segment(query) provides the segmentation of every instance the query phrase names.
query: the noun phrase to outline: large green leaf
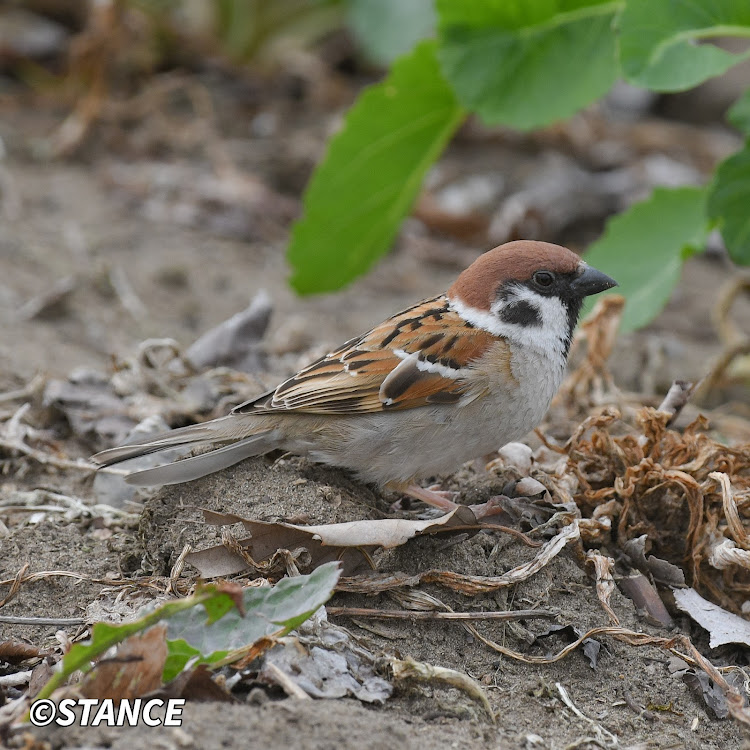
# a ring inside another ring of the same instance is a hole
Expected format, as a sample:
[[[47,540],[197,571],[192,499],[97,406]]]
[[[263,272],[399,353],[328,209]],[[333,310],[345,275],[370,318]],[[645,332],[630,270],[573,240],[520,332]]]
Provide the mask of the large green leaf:
[[[219,616],[224,615],[237,604],[226,589],[213,584],[198,587],[193,595],[179,600],[167,602],[147,612],[135,620],[117,625],[101,622],[95,623],[92,628],[90,639],[73,645],[63,658],[59,668],[37,694],[37,699],[47,698],[76,671],[88,672],[92,669],[94,660],[102,656],[108,649],[121,643],[131,636],[146,630],[160,621],[174,617],[187,610],[201,610],[205,622],[212,622]]]
[[[349,111],[343,129],[330,142],[326,156],[315,172],[306,191],[303,218],[295,224],[287,257],[293,269],[291,284],[300,293],[320,292],[338,289],[366,271],[388,249],[419,190],[426,172],[437,158],[465,115],[439,70],[433,41],[424,41],[413,52],[397,61],[386,79],[365,91]]]
[[[375,62],[385,65],[390,63],[397,57],[410,51],[416,42],[433,34],[435,27],[435,16],[433,0],[350,0],[349,23],[368,57]]]
[[[585,256],[586,262],[612,276],[620,285],[611,292],[623,294],[627,299],[620,330],[630,331],[646,325],[662,310],[679,280],[684,260],[704,246],[709,229],[705,213],[706,188],[684,187],[676,189],[657,188],[648,199],[632,206],[628,211],[610,220],[601,239],[592,245]]]
[[[750,143],[745,148],[730,157],[720,164],[717,170],[708,200],[708,213],[711,218],[718,221],[721,233],[730,255],[735,262],[745,265],[750,265]]]
[[[731,53],[712,44],[698,44],[702,40],[725,36],[750,37],[750,2],[746,0],[627,0],[619,22],[620,32],[620,58],[623,71],[631,83],[660,91],[674,91],[685,90],[725,71],[750,55],[750,50],[743,53]]]
[[[222,660],[232,651],[251,646],[265,636],[286,633],[300,625],[330,598],[340,574],[340,564],[333,562],[324,564],[308,575],[283,579],[273,587],[247,588],[242,592],[243,614],[235,608],[229,610],[216,621],[212,621],[210,613],[196,607],[184,610],[169,619],[167,633],[168,657],[163,679],[167,681],[177,675],[190,660],[199,655],[199,662],[212,663]]]
[[[439,57],[443,71],[463,104],[480,115],[485,122],[525,129],[543,126],[569,116],[607,92],[617,77],[616,48],[613,21],[621,3],[601,0],[437,0],[440,42]]]
[[[750,90],[748,88],[732,106],[727,113],[727,118],[731,124],[750,139]]]

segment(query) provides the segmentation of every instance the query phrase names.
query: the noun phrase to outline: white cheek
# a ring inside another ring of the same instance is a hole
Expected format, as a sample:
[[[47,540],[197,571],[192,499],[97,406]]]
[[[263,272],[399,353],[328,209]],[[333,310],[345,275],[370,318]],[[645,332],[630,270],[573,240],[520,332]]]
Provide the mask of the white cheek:
[[[542,328],[563,336],[568,334],[568,320],[567,309],[561,300],[557,297],[549,297],[538,294],[528,288],[519,286],[514,291],[513,299],[526,301],[537,309],[542,321]],[[497,302],[491,307],[492,312],[498,313],[503,302]]]
[[[466,305],[459,300],[449,300],[452,308],[468,322],[481,329],[514,342],[522,346],[535,349],[543,353],[564,359],[567,340],[569,334],[567,309],[559,298],[539,295],[526,287],[518,286],[513,291],[513,296],[506,301],[498,300],[491,307],[489,311],[480,310]],[[541,325],[521,325],[503,321],[499,315],[503,305],[521,300],[526,301],[537,310],[541,319]]]
[[[466,321],[475,327],[493,334],[497,336],[506,336],[508,326],[498,319],[497,315],[490,311],[481,310],[465,304],[459,300],[449,298],[449,307]]]

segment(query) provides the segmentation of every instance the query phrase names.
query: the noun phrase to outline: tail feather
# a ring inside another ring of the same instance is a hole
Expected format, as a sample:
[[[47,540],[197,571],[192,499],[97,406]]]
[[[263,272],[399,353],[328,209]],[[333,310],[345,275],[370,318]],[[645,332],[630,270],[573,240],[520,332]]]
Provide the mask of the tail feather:
[[[237,433],[236,419],[232,420],[228,417],[223,417],[212,421],[180,428],[161,433],[151,437],[145,442],[126,445],[102,451],[91,457],[92,461],[102,466],[107,466],[141,456],[175,447],[192,444],[198,445],[205,442],[217,442],[235,440],[244,436]]]
[[[249,437],[227,446],[196,456],[176,461],[172,463],[132,473],[126,479],[126,483],[140,486],[147,486],[173,484],[194,480],[233,465],[247,458],[263,454],[277,447],[277,438],[272,430]]]
[[[103,467],[161,451],[182,446],[202,446],[206,444],[231,443],[194,457],[175,460],[164,465],[133,472],[126,477],[127,483],[142,486],[173,484],[193,480],[235,464],[249,457],[263,454],[279,446],[279,435],[276,429],[263,429],[256,419],[248,420],[232,415],[196,425],[192,425],[156,435],[145,442],[122,446],[97,453],[91,460]]]

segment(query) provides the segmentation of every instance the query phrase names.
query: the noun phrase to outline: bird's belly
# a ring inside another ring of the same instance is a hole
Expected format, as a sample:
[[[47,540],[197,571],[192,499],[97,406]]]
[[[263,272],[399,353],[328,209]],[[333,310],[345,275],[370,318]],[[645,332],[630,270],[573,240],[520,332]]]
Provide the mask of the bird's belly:
[[[313,460],[350,469],[363,480],[380,484],[399,484],[451,473],[468,461],[495,451],[508,442],[521,438],[540,422],[546,412],[551,396],[537,393],[535,398],[518,398],[514,401],[508,399],[507,394],[488,395],[459,408],[453,405],[421,407],[398,413],[392,412],[354,416],[338,422],[336,439],[319,440],[306,451]]]
[[[561,382],[564,364],[534,353],[515,350],[512,359],[511,377],[493,368],[486,368],[484,383],[488,386],[481,395],[463,404],[432,405],[405,410],[354,415],[316,422],[315,433],[285,445],[288,450],[306,454],[315,461],[349,469],[368,482],[397,485],[453,472],[467,461],[494,452],[508,442],[519,439],[539,424]]]

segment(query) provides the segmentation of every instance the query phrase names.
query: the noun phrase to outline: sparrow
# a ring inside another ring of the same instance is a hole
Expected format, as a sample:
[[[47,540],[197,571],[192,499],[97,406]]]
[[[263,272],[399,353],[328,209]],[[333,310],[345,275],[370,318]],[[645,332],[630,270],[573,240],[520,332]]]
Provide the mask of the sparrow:
[[[314,461],[347,469],[363,481],[403,493],[447,511],[456,507],[446,493],[419,486],[419,480],[451,473],[468,461],[491,452],[524,436],[541,421],[563,379],[570,344],[584,298],[616,286],[615,280],[585,263],[570,249],[538,241],[513,241],[486,252],[464,270],[444,294],[417,303],[310,364],[272,390],[233,409],[227,416],[157,435],[148,441],[102,451],[91,458],[101,467],[177,446],[220,446],[211,451],[130,474],[125,481],[140,486],[172,484],[195,479],[275,449],[307,456]]]

